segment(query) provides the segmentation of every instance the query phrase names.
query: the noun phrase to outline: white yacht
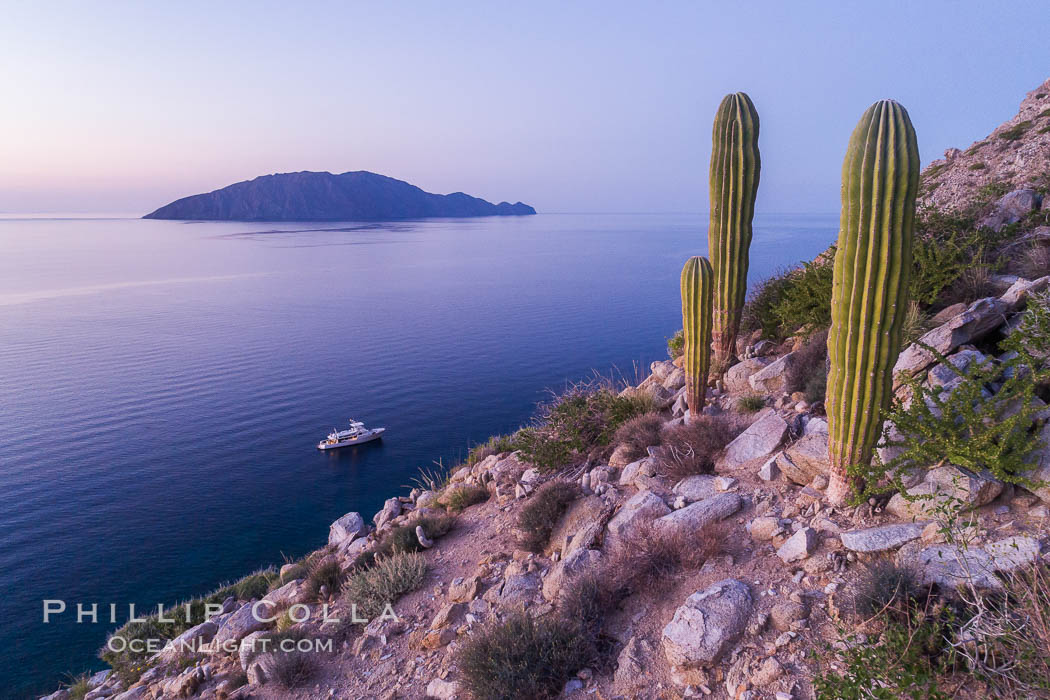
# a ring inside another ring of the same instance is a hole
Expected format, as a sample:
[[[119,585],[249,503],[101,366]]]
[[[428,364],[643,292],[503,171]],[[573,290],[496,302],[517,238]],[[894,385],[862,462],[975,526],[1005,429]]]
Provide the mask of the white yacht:
[[[336,430],[329,434],[326,439],[318,443],[317,448],[321,450],[326,450],[361,444],[379,439],[386,429],[382,428],[367,429],[362,422],[351,419],[349,429],[340,431]]]

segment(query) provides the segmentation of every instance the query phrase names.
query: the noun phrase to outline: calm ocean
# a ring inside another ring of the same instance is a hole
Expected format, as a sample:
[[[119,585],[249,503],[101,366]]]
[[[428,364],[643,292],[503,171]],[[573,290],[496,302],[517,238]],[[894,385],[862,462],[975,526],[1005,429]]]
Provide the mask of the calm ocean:
[[[144,607],[174,602],[324,544],[329,522],[353,509],[370,517],[386,498],[399,492],[421,467],[462,458],[472,443],[519,427],[549,390],[598,373],[634,378],[638,369],[666,356],[664,342],[680,325],[678,279],[685,257],[706,252],[706,215],[541,215],[537,216],[372,224],[187,223],[128,219],[0,219],[0,611],[0,695],[17,697],[54,689],[64,673],[103,667],[94,656],[112,625],[75,624],[74,603]],[[751,280],[821,252],[836,236],[837,216],[757,216],[751,255]],[[351,416],[389,429],[383,443],[323,454],[313,447],[332,427],[342,427]],[[42,600],[65,599],[71,612],[42,625]]]

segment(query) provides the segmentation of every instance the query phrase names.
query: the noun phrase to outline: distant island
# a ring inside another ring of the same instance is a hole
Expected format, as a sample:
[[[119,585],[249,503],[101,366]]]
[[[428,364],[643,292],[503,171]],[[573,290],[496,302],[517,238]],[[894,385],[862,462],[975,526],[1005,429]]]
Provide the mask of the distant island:
[[[520,202],[495,204],[460,192],[444,195],[429,193],[409,183],[367,171],[355,171],[338,174],[304,171],[261,176],[206,193],[181,198],[146,215],[145,219],[256,221],[313,221],[386,220],[445,217],[511,216],[537,214],[534,208]]]

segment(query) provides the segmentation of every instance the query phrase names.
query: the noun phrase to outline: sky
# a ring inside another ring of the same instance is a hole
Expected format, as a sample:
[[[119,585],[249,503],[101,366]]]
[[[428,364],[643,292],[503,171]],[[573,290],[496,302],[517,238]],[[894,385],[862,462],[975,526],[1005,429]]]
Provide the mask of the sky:
[[[951,147],[965,147],[1014,115],[1024,94],[1050,77],[1050,14],[1044,1],[977,2],[968,0],[735,2],[598,0],[507,2],[266,2],[68,2],[0,0],[0,212],[117,212],[140,215],[177,198],[274,172],[368,170],[403,179],[432,192],[462,191],[494,201],[525,201],[543,212],[706,212],[711,121],[725,93],[747,91],[760,113],[762,165],[758,212],[833,212],[838,210],[841,162],[850,132],[868,104],[890,96],[907,106],[916,128],[924,165]]]

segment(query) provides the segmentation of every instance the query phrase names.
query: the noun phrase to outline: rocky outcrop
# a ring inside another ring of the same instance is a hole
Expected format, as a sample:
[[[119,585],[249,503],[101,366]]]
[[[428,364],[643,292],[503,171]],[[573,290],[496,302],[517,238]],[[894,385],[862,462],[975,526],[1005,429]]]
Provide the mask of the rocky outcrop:
[[[729,468],[735,468],[747,462],[767,456],[780,446],[788,432],[788,426],[785,420],[772,411],[768,411],[727,445],[723,462]]]
[[[753,601],[747,585],[735,579],[726,579],[693,594],[677,609],[672,620],[663,629],[661,641],[665,657],[672,667],[707,667],[719,661],[746,629],[753,605]]]
[[[1027,94],[1015,116],[995,129],[990,135],[963,150],[949,149],[944,158],[930,163],[922,174],[918,205],[951,212],[965,210],[979,200],[983,191],[990,187],[1004,187],[1008,190],[1023,190],[1031,187],[1030,177],[1034,174],[1050,172],[1050,96],[1050,79]]]

